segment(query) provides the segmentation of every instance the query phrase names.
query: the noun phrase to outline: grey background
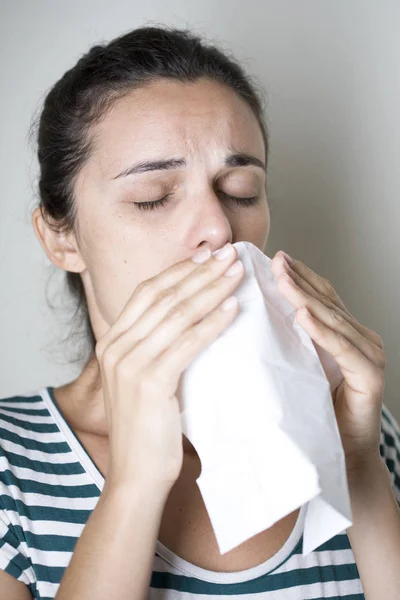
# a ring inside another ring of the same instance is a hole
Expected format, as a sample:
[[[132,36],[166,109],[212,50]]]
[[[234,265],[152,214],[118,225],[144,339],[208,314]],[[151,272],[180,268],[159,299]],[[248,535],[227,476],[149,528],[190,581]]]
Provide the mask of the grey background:
[[[232,50],[265,88],[271,143],[268,190],[272,221],[267,253],[271,257],[281,248],[329,279],[352,314],[363,324],[382,335],[387,357],[385,402],[399,420],[400,416],[399,267],[400,245],[399,231],[400,97],[400,3],[396,0],[258,0],[204,0],[196,2],[186,0],[139,2],[133,0],[56,2],[39,0],[14,2],[4,0],[0,5],[0,278],[0,397],[30,391],[44,385],[60,385],[78,376],[80,367],[67,364],[59,341],[68,334],[72,307],[63,306],[63,272],[58,271],[51,284],[54,302],[61,307],[54,315],[46,306],[46,285],[54,269],[33,233],[30,216],[36,204],[36,160],[27,136],[32,116],[38,112],[47,89],[93,44],[144,24],[188,26]]]

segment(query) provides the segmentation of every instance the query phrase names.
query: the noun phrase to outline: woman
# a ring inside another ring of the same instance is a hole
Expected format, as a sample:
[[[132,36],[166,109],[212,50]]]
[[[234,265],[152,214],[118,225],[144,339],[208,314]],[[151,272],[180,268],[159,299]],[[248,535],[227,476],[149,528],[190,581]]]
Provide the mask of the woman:
[[[85,302],[92,353],[78,378],[68,384],[0,401],[1,439],[0,600],[36,598],[61,600],[167,598],[185,594],[229,596],[255,594],[267,599],[394,598],[399,586],[400,525],[398,485],[400,436],[397,423],[382,404],[385,358],[381,338],[352,317],[327,280],[280,252],[271,265],[281,290],[298,310],[296,317],[311,337],[335,357],[345,378],[333,399],[346,457],[355,525],[306,557],[301,554],[302,511],[298,510],[221,557],[196,481],[202,468],[195,449],[182,434],[176,392],[180,374],[235,318],[240,309],[232,296],[244,274],[232,243],[245,239],[264,250],[270,226],[266,189],[268,139],[260,98],[250,79],[233,59],[186,31],[145,26],[92,49],[54,85],[46,97],[39,124],[40,202],[31,219],[38,238],[51,263],[66,271],[70,289]]]

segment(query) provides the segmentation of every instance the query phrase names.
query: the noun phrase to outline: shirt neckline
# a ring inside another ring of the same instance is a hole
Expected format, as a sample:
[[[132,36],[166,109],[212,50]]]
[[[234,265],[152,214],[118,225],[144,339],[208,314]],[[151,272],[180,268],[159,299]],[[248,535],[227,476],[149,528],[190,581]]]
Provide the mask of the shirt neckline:
[[[176,554],[157,539],[156,544],[156,553],[175,568],[188,576],[197,578],[206,582],[226,584],[245,582],[271,573],[288,560],[301,546],[305,515],[305,504],[300,509],[294,528],[281,549],[271,557],[259,565],[243,570],[229,573],[213,571],[199,567],[187,561]],[[73,430],[65,419],[55,399],[53,392],[53,386],[46,386],[39,392],[47,407],[66,439],[69,445],[86,471],[92,477],[101,494],[105,482],[104,478],[92,460]]]

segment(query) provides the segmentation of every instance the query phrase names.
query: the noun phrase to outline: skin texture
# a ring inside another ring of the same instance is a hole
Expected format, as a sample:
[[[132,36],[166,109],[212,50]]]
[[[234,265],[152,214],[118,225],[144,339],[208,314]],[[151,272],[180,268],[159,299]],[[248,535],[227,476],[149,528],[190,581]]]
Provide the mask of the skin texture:
[[[225,167],[225,156],[239,152],[253,155],[265,164],[265,150],[260,127],[249,106],[228,87],[207,78],[190,84],[167,81],[159,81],[132,92],[119,101],[96,128],[92,154],[77,178],[75,189],[78,229],[68,237],[54,232],[43,221],[38,208],[34,212],[32,221],[37,236],[51,262],[61,269],[81,274],[88,304],[91,323],[97,340],[104,335],[117,318],[139,282],[154,276],[171,265],[192,256],[197,249],[208,248],[213,252],[229,242],[248,240],[264,251],[270,224],[270,217],[266,195],[266,174],[263,169],[253,166]],[[85,367],[78,379],[70,384],[75,389],[68,407],[71,417],[83,430],[99,436],[107,436],[107,427],[97,362],[95,356]],[[145,172],[115,179],[118,174],[136,162],[170,158],[185,158],[186,166],[171,170]],[[157,201],[168,193],[172,194],[167,204],[152,210],[141,210],[131,202]],[[251,206],[242,206],[222,194],[243,197],[258,196],[258,202]],[[192,451],[192,446],[183,435],[184,451]]]

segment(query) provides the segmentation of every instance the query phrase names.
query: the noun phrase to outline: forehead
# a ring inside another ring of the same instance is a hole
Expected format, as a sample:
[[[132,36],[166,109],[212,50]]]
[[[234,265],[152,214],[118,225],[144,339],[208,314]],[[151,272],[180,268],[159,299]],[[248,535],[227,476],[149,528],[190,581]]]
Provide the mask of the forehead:
[[[186,155],[210,153],[214,149],[216,153],[225,153],[229,150],[248,151],[256,154],[260,159],[265,160],[263,137],[258,122],[248,104],[229,87],[206,78],[190,83],[184,83],[168,80],[153,82],[131,92],[116,102],[103,120],[96,126],[95,137],[95,154],[101,163],[108,161],[104,168],[116,169],[131,158],[135,158],[142,154],[148,156],[150,151],[161,154],[179,150]]]

